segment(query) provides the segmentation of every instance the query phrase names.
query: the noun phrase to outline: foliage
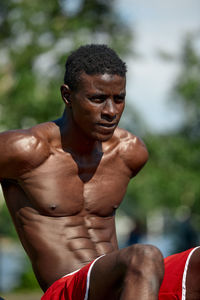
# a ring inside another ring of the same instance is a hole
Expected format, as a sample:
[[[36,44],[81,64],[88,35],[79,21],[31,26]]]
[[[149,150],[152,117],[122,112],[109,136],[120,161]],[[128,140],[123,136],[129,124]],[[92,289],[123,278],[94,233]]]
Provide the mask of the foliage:
[[[176,101],[178,100],[183,105],[185,112],[185,121],[184,125],[181,129],[181,132],[190,138],[200,138],[200,56],[198,46],[197,46],[200,39],[200,33],[196,34],[189,34],[184,41],[183,47],[180,55],[179,60],[181,66],[179,74],[174,85],[173,92]]]
[[[132,211],[136,210],[135,214],[145,216],[149,211],[159,207],[168,207],[173,213],[179,205],[189,206],[192,212],[200,212],[200,184],[199,186],[200,171],[199,167],[200,163],[200,141],[196,140],[188,142],[185,138],[179,135],[165,136],[156,136],[150,135],[145,138],[146,145],[149,151],[150,160],[149,161],[142,171],[130,182],[127,195],[127,205],[131,207],[132,205]]]
[[[5,202],[0,209],[0,236],[8,236],[12,238],[17,238],[16,230],[15,229],[10,216],[7,208],[5,204]]]
[[[167,208],[173,216],[179,207],[187,208],[192,217],[192,222],[198,231],[200,224],[200,187],[199,183],[200,173],[200,100],[200,57],[197,44],[200,35],[188,35],[185,39],[178,60],[180,65],[179,72],[171,91],[173,101],[181,104],[185,112],[185,120],[182,127],[178,131],[171,135],[145,135],[144,139],[149,151],[149,161],[142,171],[130,182],[125,203],[121,206],[129,215],[133,213],[135,217],[140,216],[145,218],[148,212],[157,209]]]

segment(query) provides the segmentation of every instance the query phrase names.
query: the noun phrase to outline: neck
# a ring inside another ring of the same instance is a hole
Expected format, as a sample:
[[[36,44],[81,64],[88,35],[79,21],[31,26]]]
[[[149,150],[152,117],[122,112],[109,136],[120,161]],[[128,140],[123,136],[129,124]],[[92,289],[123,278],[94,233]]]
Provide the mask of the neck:
[[[98,141],[91,139],[88,138],[77,126],[74,122],[70,113],[66,108],[65,110],[62,117],[58,120],[57,124],[60,128],[62,145],[63,149],[66,151],[72,152],[73,154],[82,155],[89,155],[92,153],[101,151],[102,147],[102,143]]]

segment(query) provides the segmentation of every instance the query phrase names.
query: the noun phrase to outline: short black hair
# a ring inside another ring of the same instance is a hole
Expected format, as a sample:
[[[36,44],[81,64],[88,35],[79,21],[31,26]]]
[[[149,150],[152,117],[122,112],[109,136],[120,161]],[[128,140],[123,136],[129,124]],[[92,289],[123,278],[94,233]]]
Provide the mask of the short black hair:
[[[80,75],[84,72],[89,75],[104,74],[106,73],[114,75],[118,75],[122,77],[125,77],[127,69],[126,64],[119,57],[114,50],[103,44],[92,44],[88,45],[85,45],[78,48],[78,49],[71,53],[66,62],[65,67],[64,83],[68,85],[72,90],[76,90],[80,79]]]

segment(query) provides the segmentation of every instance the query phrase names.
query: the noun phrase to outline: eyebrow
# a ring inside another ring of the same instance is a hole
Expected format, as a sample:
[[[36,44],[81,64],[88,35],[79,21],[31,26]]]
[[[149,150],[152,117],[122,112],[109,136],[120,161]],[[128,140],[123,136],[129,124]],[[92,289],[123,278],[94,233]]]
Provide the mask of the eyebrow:
[[[99,98],[97,99],[102,99],[102,100],[107,98],[109,96],[105,94],[97,93],[99,94],[94,94],[90,96],[89,94],[88,97],[90,99],[94,99]]]
[[[87,96],[88,98],[93,99],[97,98],[101,99],[105,99],[110,96],[107,94],[102,94],[104,93],[100,94],[102,93],[96,93],[98,94],[94,94],[90,96],[90,95]],[[116,94],[115,93],[114,97],[123,97],[123,99],[126,95],[123,91],[122,93]]]
[[[123,92],[121,93],[120,93],[116,95],[113,96],[117,97],[115,96],[124,97],[127,95],[125,94],[127,93]]]

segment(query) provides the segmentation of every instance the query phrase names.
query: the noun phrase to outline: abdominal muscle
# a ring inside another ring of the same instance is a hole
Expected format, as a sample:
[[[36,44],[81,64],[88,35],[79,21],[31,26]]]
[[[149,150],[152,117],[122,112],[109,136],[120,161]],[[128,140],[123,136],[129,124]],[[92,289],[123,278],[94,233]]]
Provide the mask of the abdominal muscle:
[[[109,253],[117,249],[116,235],[115,230],[114,216],[106,217],[101,217],[84,213],[85,212],[72,216],[48,216],[39,214],[37,211],[30,207],[26,207],[18,210],[18,221],[20,224],[18,231],[20,237],[23,245],[29,256],[32,262],[33,268],[38,281],[41,287],[44,291],[54,282],[61,277],[82,267],[101,255]]]

